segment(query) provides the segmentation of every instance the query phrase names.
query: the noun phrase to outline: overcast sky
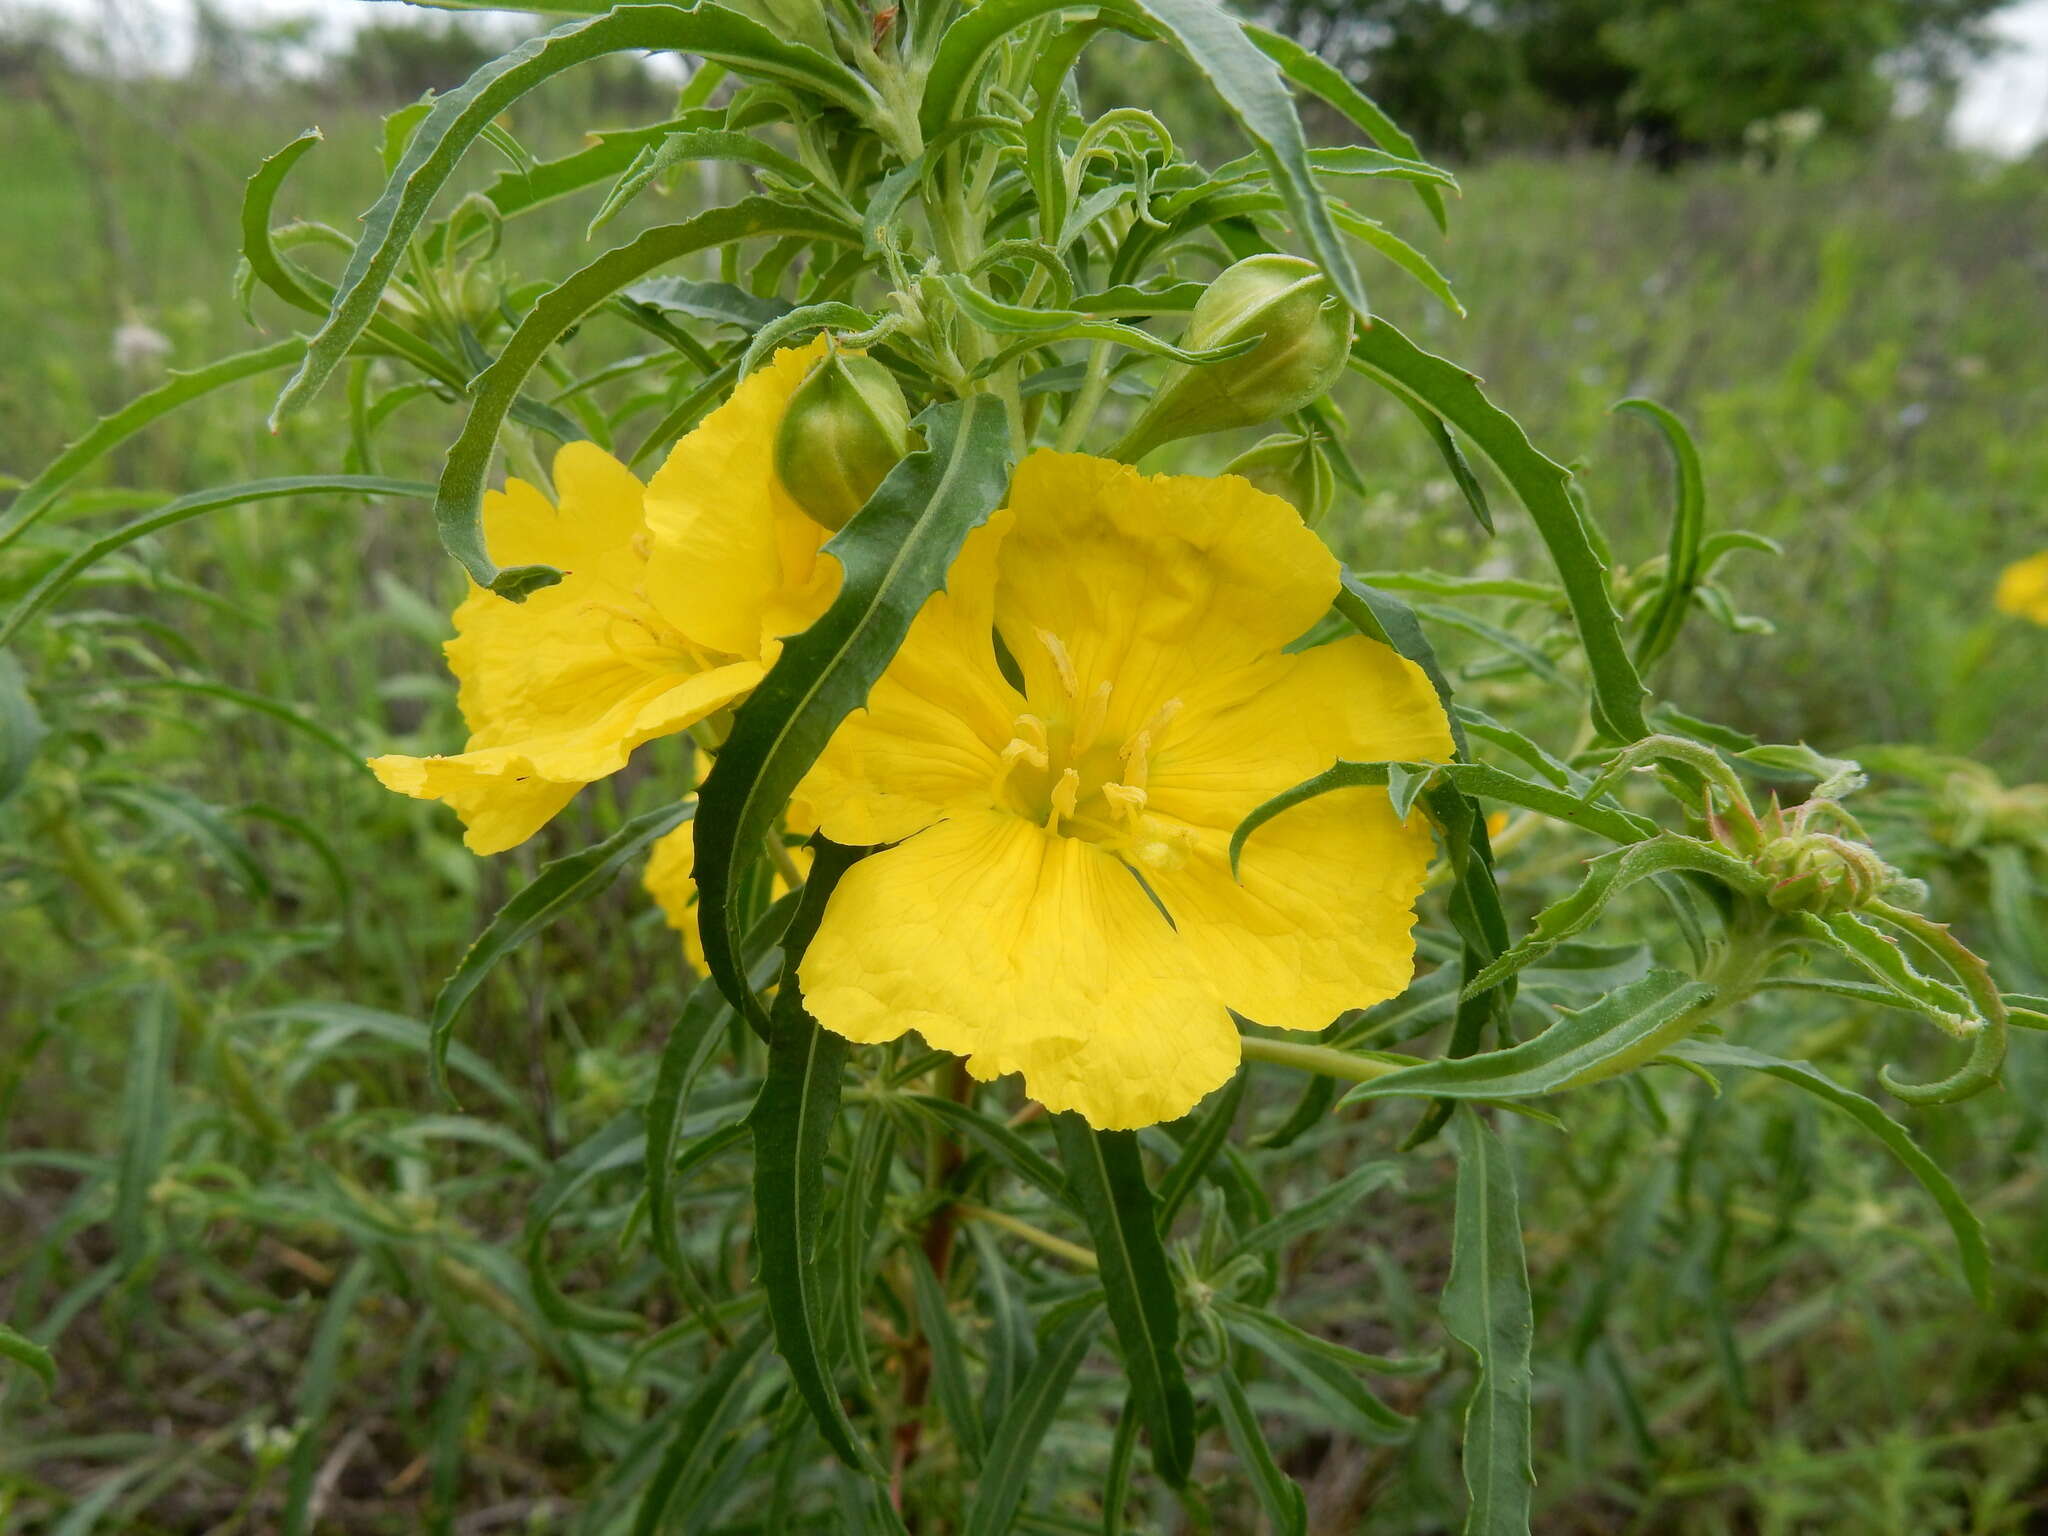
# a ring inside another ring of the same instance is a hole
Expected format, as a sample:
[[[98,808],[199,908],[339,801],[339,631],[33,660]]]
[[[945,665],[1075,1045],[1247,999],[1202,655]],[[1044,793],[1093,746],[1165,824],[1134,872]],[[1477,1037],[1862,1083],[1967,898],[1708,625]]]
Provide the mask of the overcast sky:
[[[1979,68],[1967,82],[1953,123],[1957,136],[1967,143],[2006,153],[2020,153],[2048,136],[2048,0],[2024,0],[1999,16],[1995,28],[2012,46]],[[140,57],[166,62],[172,68],[189,49],[191,7],[188,0],[0,0],[0,21],[36,9],[56,10],[75,18],[102,21]],[[314,17],[325,42],[338,38],[365,20],[424,14],[395,0],[214,0],[223,12],[255,19]]]

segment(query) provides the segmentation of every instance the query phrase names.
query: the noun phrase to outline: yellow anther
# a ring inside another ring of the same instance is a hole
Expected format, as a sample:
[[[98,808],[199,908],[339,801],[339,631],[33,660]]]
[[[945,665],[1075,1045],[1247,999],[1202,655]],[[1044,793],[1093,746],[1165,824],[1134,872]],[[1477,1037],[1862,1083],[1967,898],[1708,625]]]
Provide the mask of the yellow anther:
[[[1042,746],[1020,738],[1013,738],[1001,751],[1000,758],[1006,770],[1021,760],[1036,769],[1046,769],[1049,765],[1049,756]]]
[[[1101,793],[1116,815],[1135,826],[1148,804],[1148,796],[1143,788],[1126,784],[1107,784],[1102,787]]]
[[[1077,673],[1067,649],[1058,636],[1043,628],[1036,630],[1036,636],[1049,655],[1057,672],[1064,690],[1069,698],[1077,699],[1079,695],[1079,682]]]

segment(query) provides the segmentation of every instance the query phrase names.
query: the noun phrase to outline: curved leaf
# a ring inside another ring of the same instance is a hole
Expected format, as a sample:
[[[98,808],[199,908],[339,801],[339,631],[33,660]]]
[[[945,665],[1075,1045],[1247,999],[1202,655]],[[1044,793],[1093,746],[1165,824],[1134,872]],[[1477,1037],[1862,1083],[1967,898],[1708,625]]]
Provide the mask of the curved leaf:
[[[1662,1053],[1695,1026],[1694,1016],[1715,996],[1715,988],[1661,968],[1612,992],[1580,1011],[1560,1010],[1560,1019],[1534,1038],[1505,1050],[1412,1066],[1351,1089],[1344,1101],[1403,1095],[1496,1100],[1529,1097],[1581,1086],[1621,1073]]]
[[[966,535],[988,519],[1008,489],[1011,460],[1010,430],[1001,402],[988,394],[930,407],[915,420],[927,444],[898,463],[860,512],[824,548],[845,570],[839,593],[823,617],[786,645],[774,667],[735,716],[732,730],[699,794],[694,866],[707,967],[735,1003],[757,1017],[761,1007],[742,979],[735,955],[738,881],[743,860],[753,856],[797,784],[844,717],[863,703],[929,595],[939,589]]]
[[[1155,1201],[1146,1179],[1135,1133],[1124,1131],[1096,1131],[1073,1112],[1051,1117],[1070,1187],[1093,1235],[1106,1304],[1119,1341],[1134,1404],[1146,1426],[1156,1470],[1173,1487],[1184,1485],[1192,1465],[1194,1446],[1194,1406],[1177,1351],[1179,1332],[1179,1299],[1157,1225]]]
[[[1608,587],[1605,565],[1595,551],[1580,513],[1567,491],[1569,472],[1533,448],[1520,425],[1485,398],[1472,374],[1419,348],[1382,320],[1353,338],[1353,364],[1399,393],[1410,396],[1457,429],[1489,457],[1511,485],[1536,524],[1562,580],[1592,672],[1595,723],[1617,742],[1632,742],[1650,733],[1643,712],[1643,686],[1621,634],[1621,622]]]
[[[827,1445],[847,1464],[880,1478],[881,1470],[850,1424],[821,1352],[822,1313],[814,1250],[822,1216],[825,1156],[839,1105],[849,1042],[817,1025],[804,1008],[797,968],[835,884],[860,853],[818,839],[816,858],[783,945],[786,957],[774,1005],[767,1022],[769,1065],[748,1121],[756,1148],[754,1187],[760,1274],[779,1350]]]
[[[567,23],[482,66],[463,86],[438,98],[413,136],[385,191],[362,218],[363,232],[337,286],[331,312],[272,410],[273,429],[312,398],[368,323],[413,233],[470,145],[513,101],[561,71],[593,58],[630,49],[681,50],[809,90],[856,111],[866,103],[868,89],[853,72],[809,49],[783,42],[758,21],[714,4],[702,3],[689,9],[665,5],[627,5],[591,20]]]
[[[550,346],[591,309],[662,264],[692,253],[760,235],[846,241],[844,229],[823,217],[761,198],[753,198],[647,231],[629,243],[606,252],[539,298],[494,361],[472,382],[472,406],[448,458],[436,495],[435,514],[443,544],[477,583],[514,600],[560,580],[561,573],[549,566],[531,565],[498,570],[485,547],[480,518],[483,484],[500,428],[523,383]]]
[[[1528,1536],[1533,1478],[1530,1458],[1533,1314],[1513,1173],[1503,1143],[1467,1106],[1455,1114],[1458,1163],[1451,1271],[1442,1296],[1442,1315],[1452,1336],[1475,1355],[1480,1374],[1465,1412],[1464,1475],[1471,1501],[1463,1528],[1467,1536]]]
[[[301,495],[348,494],[371,496],[425,497],[432,494],[432,488],[421,483],[373,476],[334,475],[268,479],[197,492],[165,504],[147,516],[111,532],[77,550],[50,571],[0,619],[0,646],[12,638],[26,622],[48,608],[77,577],[103,558],[151,534],[212,511],[253,502]]]
[[[1702,571],[1705,512],[1703,478],[1698,451],[1682,421],[1662,405],[1648,399],[1629,397],[1613,406],[1614,412],[1628,411],[1650,420],[1662,434],[1672,454],[1674,474],[1674,514],[1663,582],[1645,621],[1635,652],[1636,667],[1645,673],[1670,647],[1680,633]]]
[[[692,815],[690,804],[665,805],[629,820],[604,840],[543,866],[535,877],[500,908],[437,992],[430,1021],[430,1059],[436,1087],[447,1094],[446,1059],[456,1017],[493,967],[503,958],[567,910],[606,888],[627,861]]]
[[[1980,1305],[1990,1305],[1991,1261],[1981,1222],[1941,1167],[1919,1147],[1905,1127],[1890,1118],[1875,1102],[1843,1086],[1804,1061],[1787,1061],[1724,1042],[1699,1039],[1677,1048],[1672,1054],[1702,1066],[1738,1067],[1763,1072],[1798,1087],[1837,1107],[1878,1138],[1936,1201],[1952,1230],[1969,1287]]]
[[[1102,1299],[1091,1295],[1054,1309],[1040,1327],[1038,1356],[994,1431],[963,1529],[963,1536],[1004,1536],[1012,1527],[1027,1484],[1033,1460],[1100,1325]]]
[[[296,363],[303,357],[306,343],[293,336],[270,345],[230,356],[189,372],[171,372],[165,382],[107,416],[65,450],[23,487],[0,517],[0,548],[4,548],[38,520],[81,472],[127,438],[182,405],[235,382]]]

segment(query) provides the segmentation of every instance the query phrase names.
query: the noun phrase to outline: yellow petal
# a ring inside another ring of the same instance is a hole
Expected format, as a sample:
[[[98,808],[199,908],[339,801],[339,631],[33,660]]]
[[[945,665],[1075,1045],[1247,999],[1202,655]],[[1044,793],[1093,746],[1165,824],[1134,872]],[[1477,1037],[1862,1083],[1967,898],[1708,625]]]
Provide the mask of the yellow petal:
[[[1063,643],[1082,692],[1110,681],[1108,727],[1128,735],[1170,698],[1278,650],[1306,632],[1328,609],[1340,585],[1337,563],[1290,505],[1237,477],[1145,476],[1124,465],[1090,456],[1039,451],[1018,466],[1009,500],[1017,523],[1004,548],[997,601],[999,625],[1036,699],[1061,688],[1040,633]]]
[[[1025,704],[997,667],[992,639],[996,566],[1008,519],[1003,514],[969,535],[948,577],[947,587],[927,600],[865,707],[846,718],[797,790],[795,801],[832,840],[854,846],[898,841],[954,812],[987,807],[1001,752]]]
[[[667,620],[703,646],[772,665],[781,637],[801,631],[822,614],[839,589],[840,567],[818,551],[830,532],[806,517],[782,488],[772,468],[775,436],[790,397],[826,346],[822,337],[806,347],[785,349],[739,384],[730,398],[677,443],[647,489],[646,521],[653,540],[648,591]]]
[[[697,891],[693,877],[694,853],[694,824],[687,823],[655,840],[643,876],[643,886],[662,909],[667,925],[679,933],[684,950],[692,966],[701,973],[705,967],[704,954],[697,919]]]
[[[416,798],[442,800],[457,812],[465,827],[465,845],[478,854],[501,852],[522,843],[567,805],[585,781],[558,782],[540,777],[504,760],[481,768],[462,757],[416,757],[388,755],[369,760],[368,765],[385,788]]]
[[[1261,803],[1341,761],[1448,761],[1454,752],[1445,712],[1425,673],[1385,645],[1363,636],[1353,636],[1295,654],[1278,654],[1194,684],[1154,746],[1147,789],[1154,812],[1227,833]]]
[[[2000,576],[1993,601],[2000,612],[2048,626],[2048,550],[2009,565]]]
[[[616,772],[645,741],[686,728],[748,692],[764,674],[759,662],[711,657],[673,628],[647,599],[648,568],[640,481],[592,443],[571,443],[560,450],[553,465],[560,506],[517,479],[485,498],[485,533],[492,558],[502,564],[544,562],[564,570],[562,581],[516,604],[474,586],[455,613],[456,637],[445,647],[471,737],[463,754],[419,758],[386,755],[371,763],[382,783],[404,794],[447,801],[465,821],[467,846],[480,854],[501,851],[527,839],[561,809],[579,786]]]
[[[1261,826],[1246,843],[1240,866],[1241,882],[1232,878],[1227,861],[1227,832],[1199,830],[1159,865],[1139,865],[1222,1000],[1239,1013],[1271,1028],[1319,1030],[1348,1008],[1368,1006],[1400,994],[1413,978],[1415,906],[1433,850],[1427,823],[1419,809],[1399,822],[1383,787],[1341,789],[1306,801]]]
[[[1023,1072],[1026,1091],[1052,1109],[1075,1109],[1100,1128],[1124,1128],[1176,1117],[1230,1077],[1238,1062],[1237,1036],[1227,1014],[1203,984],[1184,945],[1127,870],[1093,844],[1056,836],[1005,812],[983,812],[949,820],[855,865],[836,887],[800,970],[807,1005],[821,1024],[853,1040],[872,1044],[915,1030],[934,1047],[967,1056],[978,1075]]]
[[[446,800],[465,820],[467,846],[479,855],[503,851],[530,837],[583,785],[622,769],[634,747],[685,728],[751,690],[763,675],[758,663],[736,663],[698,674],[617,672],[574,653],[537,655],[530,662],[545,674],[550,711],[528,711],[513,721],[498,721],[493,733],[516,738],[447,757],[382,756],[369,764],[387,787],[415,797]],[[534,734],[520,736],[518,726],[533,726]]]

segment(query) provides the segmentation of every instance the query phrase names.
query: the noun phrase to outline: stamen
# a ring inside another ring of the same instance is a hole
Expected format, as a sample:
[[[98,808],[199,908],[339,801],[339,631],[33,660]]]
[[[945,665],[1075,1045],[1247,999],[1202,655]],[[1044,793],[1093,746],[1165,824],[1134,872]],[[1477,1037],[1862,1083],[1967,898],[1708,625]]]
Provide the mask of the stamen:
[[[1135,830],[1148,803],[1148,797],[1144,788],[1125,784],[1105,784],[1100,791],[1116,816]]]
[[[1112,689],[1111,683],[1104,681],[1080,704],[1072,731],[1072,750],[1077,753],[1085,752],[1093,747],[1105,721]]]
[[[1038,639],[1049,655],[1059,676],[1062,685],[1069,698],[1079,698],[1079,680],[1070,656],[1062,641],[1053,633],[1042,628],[1035,631]]]
[[[1120,749],[1119,756],[1124,765],[1123,784],[1131,788],[1142,791],[1148,783],[1151,738],[1148,731],[1141,730]]]
[[[1079,802],[1080,778],[1076,770],[1070,767],[1065,769],[1050,796],[1050,810],[1044,826],[1047,831],[1056,830],[1059,822],[1074,815]]]

